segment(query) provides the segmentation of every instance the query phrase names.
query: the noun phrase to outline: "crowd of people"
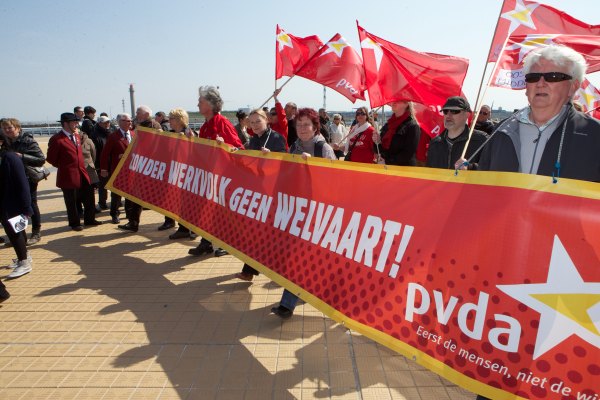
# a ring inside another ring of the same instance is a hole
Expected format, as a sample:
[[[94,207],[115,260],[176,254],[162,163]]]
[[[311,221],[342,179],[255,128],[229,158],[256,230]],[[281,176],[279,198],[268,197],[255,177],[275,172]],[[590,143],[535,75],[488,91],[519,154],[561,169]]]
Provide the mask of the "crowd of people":
[[[221,114],[223,100],[215,87],[201,87],[197,106],[205,121],[198,133],[190,128],[188,112],[180,108],[154,114],[148,106],[138,106],[134,119],[127,113],[118,114],[114,128],[107,115],[96,118],[94,107],[76,108],[59,116],[62,130],[51,138],[45,156],[32,135],[23,131],[18,119],[6,118],[1,120],[0,207],[2,224],[17,258],[7,267],[12,270],[7,278],[17,278],[32,271],[32,258],[26,247],[39,243],[42,238],[42,220],[37,201],[37,183],[48,175],[43,167],[46,161],[57,168],[56,184],[62,191],[70,230],[79,231],[102,224],[96,217],[98,213],[110,209],[111,222],[123,231],[138,232],[143,207],[127,198],[123,203],[119,195],[111,192],[109,208],[106,184],[135,134],[135,125],[212,140],[240,149],[297,154],[305,158],[318,157],[364,163],[379,163],[402,166],[417,166],[416,152],[422,133],[410,101],[396,101],[389,104],[393,113],[380,130],[373,118],[374,114],[363,106],[356,110],[352,124],[348,127],[339,113],[330,118],[324,109],[299,108],[292,102],[282,105],[278,98],[280,90],[274,91],[275,107],[238,112],[235,126]],[[550,46],[530,52],[525,59],[524,69],[528,106],[515,112],[508,118],[495,124],[491,120],[491,108],[485,105],[480,108],[472,132],[467,123],[474,113],[466,97],[449,97],[442,108],[444,131],[430,141],[425,166],[435,168],[504,171],[552,176],[555,182],[562,177],[600,183],[600,122],[581,112],[574,106],[572,99],[584,77],[587,64],[580,54],[564,46]],[[294,294],[284,290],[281,302],[271,310],[282,319],[291,317],[298,298]],[[192,256],[213,255],[218,257],[228,254],[203,237],[197,247],[189,250]],[[23,230],[18,231],[9,221],[20,214],[31,218],[31,232],[28,238]],[[169,239],[196,238],[196,234],[180,224]],[[250,282],[258,272],[246,263],[236,277]],[[161,231],[175,228],[175,220],[165,217],[164,223],[157,228]],[[10,296],[0,281],[0,301]],[[120,207],[125,209],[126,223],[120,225]]]

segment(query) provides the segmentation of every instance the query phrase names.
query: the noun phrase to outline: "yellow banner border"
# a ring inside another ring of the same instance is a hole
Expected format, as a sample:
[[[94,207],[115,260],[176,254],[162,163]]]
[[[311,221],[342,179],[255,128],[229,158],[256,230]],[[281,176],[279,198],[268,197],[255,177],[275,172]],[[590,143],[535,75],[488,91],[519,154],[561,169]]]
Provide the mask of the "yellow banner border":
[[[312,164],[335,169],[340,169],[452,183],[507,187],[600,200],[600,185],[595,183],[559,178],[558,184],[553,184],[551,177],[506,172],[462,171],[455,175],[455,171],[415,167],[401,167],[355,163],[311,157],[306,161],[299,156],[282,153],[264,153],[252,150],[237,150],[210,140],[198,138],[189,138],[178,134],[163,132],[145,128],[137,128],[143,131],[181,140],[186,140],[213,147],[238,155],[266,158],[305,164]],[[124,161],[132,150],[138,135],[128,147],[117,168],[107,183],[108,189],[139,204],[169,217],[226,250],[239,259],[257,269],[266,276],[314,307],[333,320],[399,353],[452,382],[476,393],[500,400],[526,400],[521,397],[470,378],[427,354],[399,340],[348,317],[323,301],[260,263],[198,227],[181,219],[174,214],[114,188],[113,183],[114,179],[123,166]]]

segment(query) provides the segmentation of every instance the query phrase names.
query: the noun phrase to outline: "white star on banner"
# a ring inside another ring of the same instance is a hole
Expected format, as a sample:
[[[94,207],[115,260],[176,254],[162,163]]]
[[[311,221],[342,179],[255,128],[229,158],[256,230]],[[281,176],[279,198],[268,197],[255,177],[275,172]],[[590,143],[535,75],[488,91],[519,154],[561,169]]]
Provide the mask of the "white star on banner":
[[[278,51],[282,51],[285,46],[292,48],[293,48],[293,44],[291,39],[286,32],[282,31],[277,35],[278,49]]]
[[[329,53],[333,53],[336,54],[340,59],[342,56],[343,52],[345,48],[349,46],[347,42],[346,42],[344,38],[341,38],[336,41],[331,41],[326,44],[328,48],[320,55],[323,56]]]
[[[555,234],[547,279],[547,283],[535,284],[497,285],[498,289],[536,311],[540,313],[540,318],[533,359],[536,359],[552,349],[574,334],[595,347],[600,348],[600,282],[584,282],[559,238]]]
[[[361,42],[361,47],[364,49],[372,49],[374,52],[377,72],[379,72],[380,67],[382,58],[383,56],[383,52],[380,45],[372,40],[371,38],[367,37]]]
[[[510,25],[508,35],[509,36],[520,26],[522,25],[531,29],[537,29],[535,25],[531,16],[533,12],[539,5],[538,3],[531,4],[526,7],[522,0],[517,0],[515,5],[515,9],[502,14],[501,17],[506,19],[510,21]]]
[[[514,50],[519,49],[519,58],[518,63],[521,64],[522,60],[528,53],[537,48],[542,47],[548,46],[554,44],[553,40],[557,35],[546,35],[532,34],[526,36],[522,42],[511,45],[506,47],[507,50]]]

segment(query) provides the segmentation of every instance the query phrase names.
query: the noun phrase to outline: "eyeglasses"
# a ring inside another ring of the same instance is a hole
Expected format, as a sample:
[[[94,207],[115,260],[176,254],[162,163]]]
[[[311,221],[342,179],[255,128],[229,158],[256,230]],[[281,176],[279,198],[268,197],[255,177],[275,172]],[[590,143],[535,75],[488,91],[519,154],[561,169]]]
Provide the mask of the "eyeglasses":
[[[354,115],[359,116],[366,116],[367,114],[363,112],[356,112],[356,114]]]
[[[313,127],[313,124],[311,123],[304,123],[302,124],[296,124],[297,128],[309,129]]]
[[[275,112],[270,113],[271,116],[277,116],[277,113]]]
[[[546,82],[552,82],[550,83],[572,80],[573,78],[572,76],[564,73],[558,72],[548,72],[544,73],[529,73],[525,75],[525,81],[528,83],[534,83],[539,81],[543,77]]]
[[[480,113],[478,114],[483,115],[489,115],[489,112],[480,111]]]
[[[464,110],[450,110],[446,109],[441,111],[444,113],[442,114],[447,115],[449,113],[454,114],[452,115],[456,115],[462,112]]]

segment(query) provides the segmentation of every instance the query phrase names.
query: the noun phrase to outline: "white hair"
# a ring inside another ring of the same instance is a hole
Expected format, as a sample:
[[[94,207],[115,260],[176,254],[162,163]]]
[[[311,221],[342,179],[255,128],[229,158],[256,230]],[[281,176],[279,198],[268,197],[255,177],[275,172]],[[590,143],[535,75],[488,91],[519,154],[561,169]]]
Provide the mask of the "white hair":
[[[149,106],[144,105],[140,105],[137,109],[137,110],[141,110],[148,113],[151,117],[153,115],[152,111]]]
[[[222,109],[223,101],[217,88],[210,86],[201,86],[199,89],[199,98],[204,99],[211,104],[214,113],[219,113]]]
[[[532,67],[542,59],[546,60],[553,63],[558,66],[567,66],[571,67],[571,74],[575,80],[582,82],[587,68],[587,62],[581,54],[569,47],[560,45],[551,45],[545,47],[539,48],[532,51],[525,57],[523,71],[525,75],[530,72]]]
[[[131,120],[131,116],[127,113],[121,113],[119,114],[118,114],[116,118],[117,120],[118,121],[119,121],[124,118],[126,117]]]

